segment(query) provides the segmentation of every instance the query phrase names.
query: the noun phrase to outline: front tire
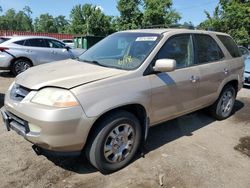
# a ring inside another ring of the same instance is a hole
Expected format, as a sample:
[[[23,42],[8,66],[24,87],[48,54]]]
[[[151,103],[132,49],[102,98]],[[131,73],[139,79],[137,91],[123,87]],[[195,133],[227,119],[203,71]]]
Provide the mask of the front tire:
[[[210,107],[210,111],[213,117],[214,117],[218,120],[223,120],[231,116],[235,101],[236,97],[236,92],[235,88],[231,85],[226,85],[223,89],[219,97],[215,103]]]
[[[12,73],[16,76],[21,73],[25,71],[32,66],[32,64],[29,60],[22,58],[21,59],[17,59],[17,60],[13,62],[11,69]]]
[[[141,138],[141,127],[139,122],[137,118],[132,114],[128,112],[124,111],[116,111],[106,117],[97,125],[97,129],[95,129],[86,148],[86,155],[90,162],[94,166],[101,172],[105,174],[108,173],[119,170],[129,164],[129,163],[135,155],[138,148],[140,144]]]

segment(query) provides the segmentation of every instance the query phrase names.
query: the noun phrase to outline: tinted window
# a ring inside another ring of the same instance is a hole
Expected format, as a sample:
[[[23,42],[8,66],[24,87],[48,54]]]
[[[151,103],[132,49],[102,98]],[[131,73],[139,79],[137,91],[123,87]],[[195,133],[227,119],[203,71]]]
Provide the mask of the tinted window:
[[[25,41],[26,40],[23,40],[14,42],[16,44],[20,45],[24,45]]]
[[[224,56],[223,53],[218,45],[215,40],[211,37],[207,35],[199,34],[195,34],[195,39],[197,59],[197,63],[205,63],[217,61],[223,59]]]
[[[0,39],[0,44],[8,40],[10,40],[10,38],[6,38],[2,37]]]
[[[176,67],[179,68],[187,67],[191,65],[193,65],[194,59],[193,46],[192,39],[191,35],[178,35],[180,36],[175,36],[167,40],[167,41],[161,49],[158,54],[157,58],[160,59],[172,59],[176,60]]]
[[[241,55],[248,55],[249,53],[249,52],[246,48],[242,47],[239,47],[239,49],[241,53]]]
[[[25,45],[25,46],[38,47],[46,47],[45,44],[44,40],[42,39],[28,39],[30,40],[26,40]]]
[[[73,40],[63,40],[64,43],[73,43]]]
[[[217,35],[217,36],[219,39],[223,44],[229,52],[230,53],[232,57],[240,57],[241,55],[238,48],[236,44],[231,37],[222,35]]]
[[[66,45],[61,42],[51,39],[45,39],[46,45],[46,47],[53,48],[64,48],[65,46]]]

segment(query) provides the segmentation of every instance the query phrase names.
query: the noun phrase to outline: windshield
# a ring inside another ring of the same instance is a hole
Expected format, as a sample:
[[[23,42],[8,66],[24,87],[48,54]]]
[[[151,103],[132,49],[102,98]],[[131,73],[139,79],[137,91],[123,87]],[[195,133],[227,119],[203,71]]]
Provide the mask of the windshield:
[[[10,38],[8,38],[0,37],[0,44],[8,40],[10,40]]]
[[[139,67],[150,53],[158,42],[161,35],[154,34],[142,33],[128,33],[122,32],[124,33],[116,33],[107,37],[95,45],[84,53],[79,57],[79,61],[94,63],[102,66],[121,69],[126,70],[133,70]]]

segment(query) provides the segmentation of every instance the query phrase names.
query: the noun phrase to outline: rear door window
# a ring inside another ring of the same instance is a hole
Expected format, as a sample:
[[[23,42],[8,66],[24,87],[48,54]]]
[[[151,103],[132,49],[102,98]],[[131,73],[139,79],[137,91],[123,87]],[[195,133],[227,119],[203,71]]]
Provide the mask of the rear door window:
[[[222,60],[224,57],[224,55],[222,51],[216,42],[211,36],[204,34],[194,34],[195,39],[195,43],[196,55],[197,63],[200,64],[212,62]]]
[[[16,44],[20,45],[24,45],[25,41],[26,40],[22,40],[14,42]]]
[[[26,40],[25,45],[25,46],[36,47],[46,47],[44,40],[39,38],[40,39],[30,39]]]
[[[10,38],[1,37],[0,40],[0,44],[6,41],[10,40]]]
[[[241,55],[241,54],[236,44],[232,38],[228,36],[222,35],[217,35],[217,36],[219,39],[223,44],[229,52],[232,57],[240,57]]]
[[[190,66],[194,64],[194,54],[193,47],[192,36],[188,34],[186,35],[178,35],[174,36],[167,40],[167,41],[164,45],[160,50],[157,56],[158,59],[172,59],[176,60],[176,68],[182,68]]]

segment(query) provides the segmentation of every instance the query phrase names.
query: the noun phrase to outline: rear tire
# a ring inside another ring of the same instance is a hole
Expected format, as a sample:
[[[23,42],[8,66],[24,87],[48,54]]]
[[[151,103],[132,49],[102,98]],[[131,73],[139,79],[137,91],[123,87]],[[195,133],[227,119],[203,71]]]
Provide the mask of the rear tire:
[[[128,112],[124,111],[116,111],[109,115],[104,118],[97,126],[90,138],[85,150],[87,159],[91,162],[91,164],[97,168],[101,172],[105,174],[116,171],[124,167],[129,164],[129,163],[135,155],[138,149],[141,139],[141,127],[137,118],[132,114]]]
[[[16,76],[21,73],[27,70],[28,68],[32,67],[32,64],[29,60],[22,58],[20,59],[18,59],[13,62],[11,69],[12,73]]]
[[[236,97],[236,92],[235,88],[231,85],[226,85],[223,89],[219,97],[216,101],[209,109],[213,117],[217,119],[218,120],[223,120],[231,116],[235,101]]]

